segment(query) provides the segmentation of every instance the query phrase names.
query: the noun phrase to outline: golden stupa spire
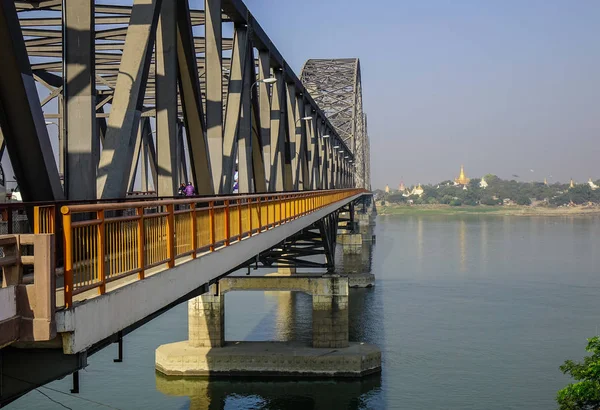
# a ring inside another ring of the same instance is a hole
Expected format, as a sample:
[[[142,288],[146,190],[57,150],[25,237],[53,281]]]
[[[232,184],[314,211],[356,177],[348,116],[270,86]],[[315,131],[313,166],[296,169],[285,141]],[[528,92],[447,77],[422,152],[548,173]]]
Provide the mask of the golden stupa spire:
[[[458,178],[456,180],[455,178],[455,183],[461,185],[465,185],[469,183],[470,179],[466,177],[464,170],[464,165],[461,165],[460,173]]]
[[[544,178],[544,185],[548,185],[547,178]]]
[[[575,186],[573,179],[571,177],[570,184],[570,188],[574,188]]]

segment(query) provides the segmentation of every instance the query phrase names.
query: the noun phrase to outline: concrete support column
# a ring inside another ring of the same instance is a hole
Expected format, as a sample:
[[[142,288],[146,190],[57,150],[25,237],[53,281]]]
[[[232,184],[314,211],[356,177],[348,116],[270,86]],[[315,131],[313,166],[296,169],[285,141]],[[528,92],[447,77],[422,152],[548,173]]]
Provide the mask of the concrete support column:
[[[360,254],[362,250],[362,235],[359,233],[344,233],[346,234],[341,234],[337,236],[337,241],[342,247],[344,254]]]
[[[333,276],[326,278],[330,280],[321,282],[318,287],[317,291],[313,296],[313,309],[312,313],[313,331],[313,347],[318,348],[343,348],[349,346],[348,333],[348,277]]]
[[[188,301],[188,321],[189,345],[193,347],[208,347],[212,348],[224,346],[224,295],[213,295],[214,291],[209,293],[199,296]]]

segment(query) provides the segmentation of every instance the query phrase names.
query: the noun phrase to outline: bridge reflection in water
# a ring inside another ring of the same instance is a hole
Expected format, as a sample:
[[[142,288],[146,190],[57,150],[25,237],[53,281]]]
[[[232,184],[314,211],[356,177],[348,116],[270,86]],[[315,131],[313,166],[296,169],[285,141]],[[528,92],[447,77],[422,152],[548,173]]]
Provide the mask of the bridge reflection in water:
[[[189,410],[224,409],[226,405],[231,408],[288,409],[333,409],[338,408],[351,409],[372,408],[369,404],[381,387],[381,375],[375,375],[356,381],[306,381],[256,380],[209,380],[205,378],[178,378],[166,377],[157,372],[156,377],[156,385],[158,390],[164,394],[172,396],[186,396],[190,398]]]

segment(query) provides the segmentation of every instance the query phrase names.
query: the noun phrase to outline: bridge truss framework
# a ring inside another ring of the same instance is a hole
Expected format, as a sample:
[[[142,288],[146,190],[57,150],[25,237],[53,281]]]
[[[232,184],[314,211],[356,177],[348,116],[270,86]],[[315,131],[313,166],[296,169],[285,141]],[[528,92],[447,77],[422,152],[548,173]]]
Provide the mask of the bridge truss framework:
[[[306,62],[301,73],[301,79],[304,85],[319,107],[323,110],[343,141],[347,142],[355,158],[355,179],[356,187],[363,188],[370,190],[370,145],[367,127],[367,117],[363,110],[362,87],[360,63],[358,57],[348,59],[311,59]]]
[[[364,138],[352,138],[351,148],[343,141],[346,129],[331,121],[331,112],[320,108],[318,100],[311,97],[312,88],[303,85],[241,0],[204,0],[204,10],[191,10],[187,0],[133,0],[130,6],[83,0],[69,0],[65,9],[62,0],[24,1],[0,0],[0,125],[1,153],[5,145],[25,202],[70,199],[83,200],[123,198],[132,187],[139,167],[144,187],[152,177],[158,196],[174,196],[180,182],[192,180],[200,195],[232,193],[234,169],[239,167],[239,193],[341,188],[366,185],[353,169],[365,169],[365,161],[356,154],[365,155]],[[57,125],[59,159],[55,158],[47,126]],[[273,76],[275,83],[262,81]],[[362,114],[360,125],[366,127]],[[230,39],[223,32],[232,32]]]

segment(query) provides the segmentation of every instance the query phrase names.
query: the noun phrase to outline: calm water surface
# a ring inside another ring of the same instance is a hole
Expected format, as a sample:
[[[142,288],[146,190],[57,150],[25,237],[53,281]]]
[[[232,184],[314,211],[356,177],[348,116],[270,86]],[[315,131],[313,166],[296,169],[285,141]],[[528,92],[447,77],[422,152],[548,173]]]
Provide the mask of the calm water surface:
[[[98,405],[42,388],[44,393],[73,409],[106,409],[100,403],[120,409],[518,409],[553,409],[555,392],[569,381],[557,368],[567,358],[581,358],[587,337],[597,334],[600,321],[597,305],[600,282],[600,218],[534,218],[489,216],[378,217],[377,244],[360,255],[338,257],[339,271],[371,271],[377,276],[376,288],[350,291],[351,339],[377,344],[383,351],[383,375],[356,382],[211,381],[162,378],[154,373],[154,351],[157,345],[187,339],[187,307],[182,304],[125,338],[125,363],[114,364],[115,345],[89,358],[89,367],[81,373],[81,398],[92,400]],[[311,297],[292,293],[234,292],[226,295],[226,340],[311,340]],[[35,391],[7,407],[11,409],[64,409]],[[47,385],[53,389],[69,392],[70,378]]]

